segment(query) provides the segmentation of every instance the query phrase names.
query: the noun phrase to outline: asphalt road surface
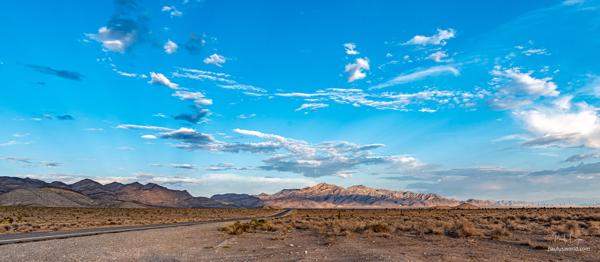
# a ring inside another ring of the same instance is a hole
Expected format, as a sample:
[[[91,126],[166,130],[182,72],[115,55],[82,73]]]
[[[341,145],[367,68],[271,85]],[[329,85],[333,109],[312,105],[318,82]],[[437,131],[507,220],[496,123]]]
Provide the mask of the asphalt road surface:
[[[98,235],[102,234],[127,232],[145,230],[167,228],[176,227],[197,225],[213,223],[219,223],[252,219],[249,217],[245,217],[241,218],[236,218],[217,220],[190,222],[167,224],[159,224],[135,226],[128,226],[104,228],[95,228],[67,231],[41,232],[37,232],[13,234],[0,235],[0,245],[12,244],[39,241],[58,239]],[[288,214],[291,210],[287,209],[270,216],[271,218],[282,217]]]

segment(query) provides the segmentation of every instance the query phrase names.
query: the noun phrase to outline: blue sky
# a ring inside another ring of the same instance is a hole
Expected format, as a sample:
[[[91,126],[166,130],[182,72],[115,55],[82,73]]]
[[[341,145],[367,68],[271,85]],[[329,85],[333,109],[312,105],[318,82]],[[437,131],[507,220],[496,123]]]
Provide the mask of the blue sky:
[[[140,1],[121,0],[113,1],[7,1],[0,12],[1,32],[5,40],[0,42],[0,122],[0,167],[3,175],[72,182],[87,177],[104,182],[153,182],[207,196],[222,192],[260,193],[307,186],[322,182],[346,186],[358,184],[387,189],[432,192],[452,197],[527,200],[595,196],[600,183],[600,119],[596,107],[600,93],[600,37],[600,3],[596,1],[423,1],[412,3],[396,1]]]

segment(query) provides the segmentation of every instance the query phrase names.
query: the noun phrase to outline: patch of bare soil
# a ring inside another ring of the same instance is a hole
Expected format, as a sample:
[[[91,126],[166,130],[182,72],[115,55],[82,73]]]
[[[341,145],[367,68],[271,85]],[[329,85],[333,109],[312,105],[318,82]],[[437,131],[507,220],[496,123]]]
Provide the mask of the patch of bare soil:
[[[220,231],[236,239],[236,243],[232,248],[237,252],[250,254],[277,247],[285,250],[291,258],[307,259],[353,261],[361,260],[418,261],[463,261],[467,260],[484,261],[597,261],[600,256],[600,209],[590,208],[562,208],[558,209],[529,208],[525,209],[450,209],[446,210],[430,209],[402,210],[296,210],[289,216],[281,219],[257,220],[223,226]],[[272,260],[277,261],[277,253],[273,252]]]
[[[271,215],[277,211],[272,209],[221,209],[199,208],[192,209],[176,208],[79,208],[31,207],[0,207],[0,234],[42,231],[53,231],[100,227],[172,223],[213,220],[244,217],[261,217]]]

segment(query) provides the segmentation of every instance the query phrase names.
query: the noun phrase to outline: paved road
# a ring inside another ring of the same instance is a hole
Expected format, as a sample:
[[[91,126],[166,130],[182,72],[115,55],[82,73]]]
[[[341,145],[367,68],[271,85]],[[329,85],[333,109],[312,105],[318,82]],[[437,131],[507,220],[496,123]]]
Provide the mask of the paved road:
[[[14,234],[0,235],[0,245],[30,242],[56,239],[60,239],[95,235],[145,230],[196,225],[214,223],[218,223],[242,220],[248,220],[254,217],[243,217],[241,218],[232,218],[228,219],[178,223],[168,224],[159,224],[135,226],[127,226],[104,228],[93,228],[69,231],[41,232],[22,233]],[[282,217],[288,215],[291,210],[287,209],[267,217],[268,218],[273,218]]]

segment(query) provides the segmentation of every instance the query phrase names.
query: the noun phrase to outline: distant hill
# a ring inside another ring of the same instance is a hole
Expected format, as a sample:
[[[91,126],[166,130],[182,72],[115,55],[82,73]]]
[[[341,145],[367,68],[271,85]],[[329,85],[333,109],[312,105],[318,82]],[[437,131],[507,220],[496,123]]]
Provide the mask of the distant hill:
[[[210,199],[218,201],[229,204],[234,206],[255,208],[264,206],[264,202],[258,197],[245,194],[240,194],[228,193],[226,194],[221,194],[213,195]]]
[[[116,182],[104,185],[90,179],[85,179],[72,184],[68,184],[57,181],[50,183],[35,179],[11,177],[0,177],[0,205],[56,206],[123,207],[167,207],[190,208],[256,208],[266,206],[284,208],[405,208],[436,207],[440,209],[453,208],[499,207],[514,206],[526,206],[530,204],[523,202],[497,201],[471,199],[464,201],[443,197],[433,193],[419,193],[407,191],[396,191],[370,188],[362,185],[353,186],[346,188],[334,185],[323,183],[300,189],[286,189],[273,194],[261,194],[256,196],[232,193],[215,195],[210,198],[193,196],[184,190],[173,190],[153,183],[143,184],[137,182],[128,184],[124,184]]]
[[[425,207],[441,205],[457,205],[460,201],[441,197],[435,194],[431,194],[417,193],[405,191],[394,191],[382,189],[375,189],[360,185],[345,188],[329,184],[322,183],[314,186],[301,189],[287,189],[271,195],[263,194],[258,196],[267,206],[280,207],[309,208],[387,208],[410,207]]]
[[[67,184],[57,181],[50,183],[35,179],[11,177],[0,177],[0,205],[46,206],[69,207],[180,207],[184,208],[213,207],[221,208],[241,206],[204,197],[194,197],[186,191],[174,190],[151,183],[143,185],[139,183],[123,184],[115,182],[104,185],[90,179],[85,179],[72,184]]]

